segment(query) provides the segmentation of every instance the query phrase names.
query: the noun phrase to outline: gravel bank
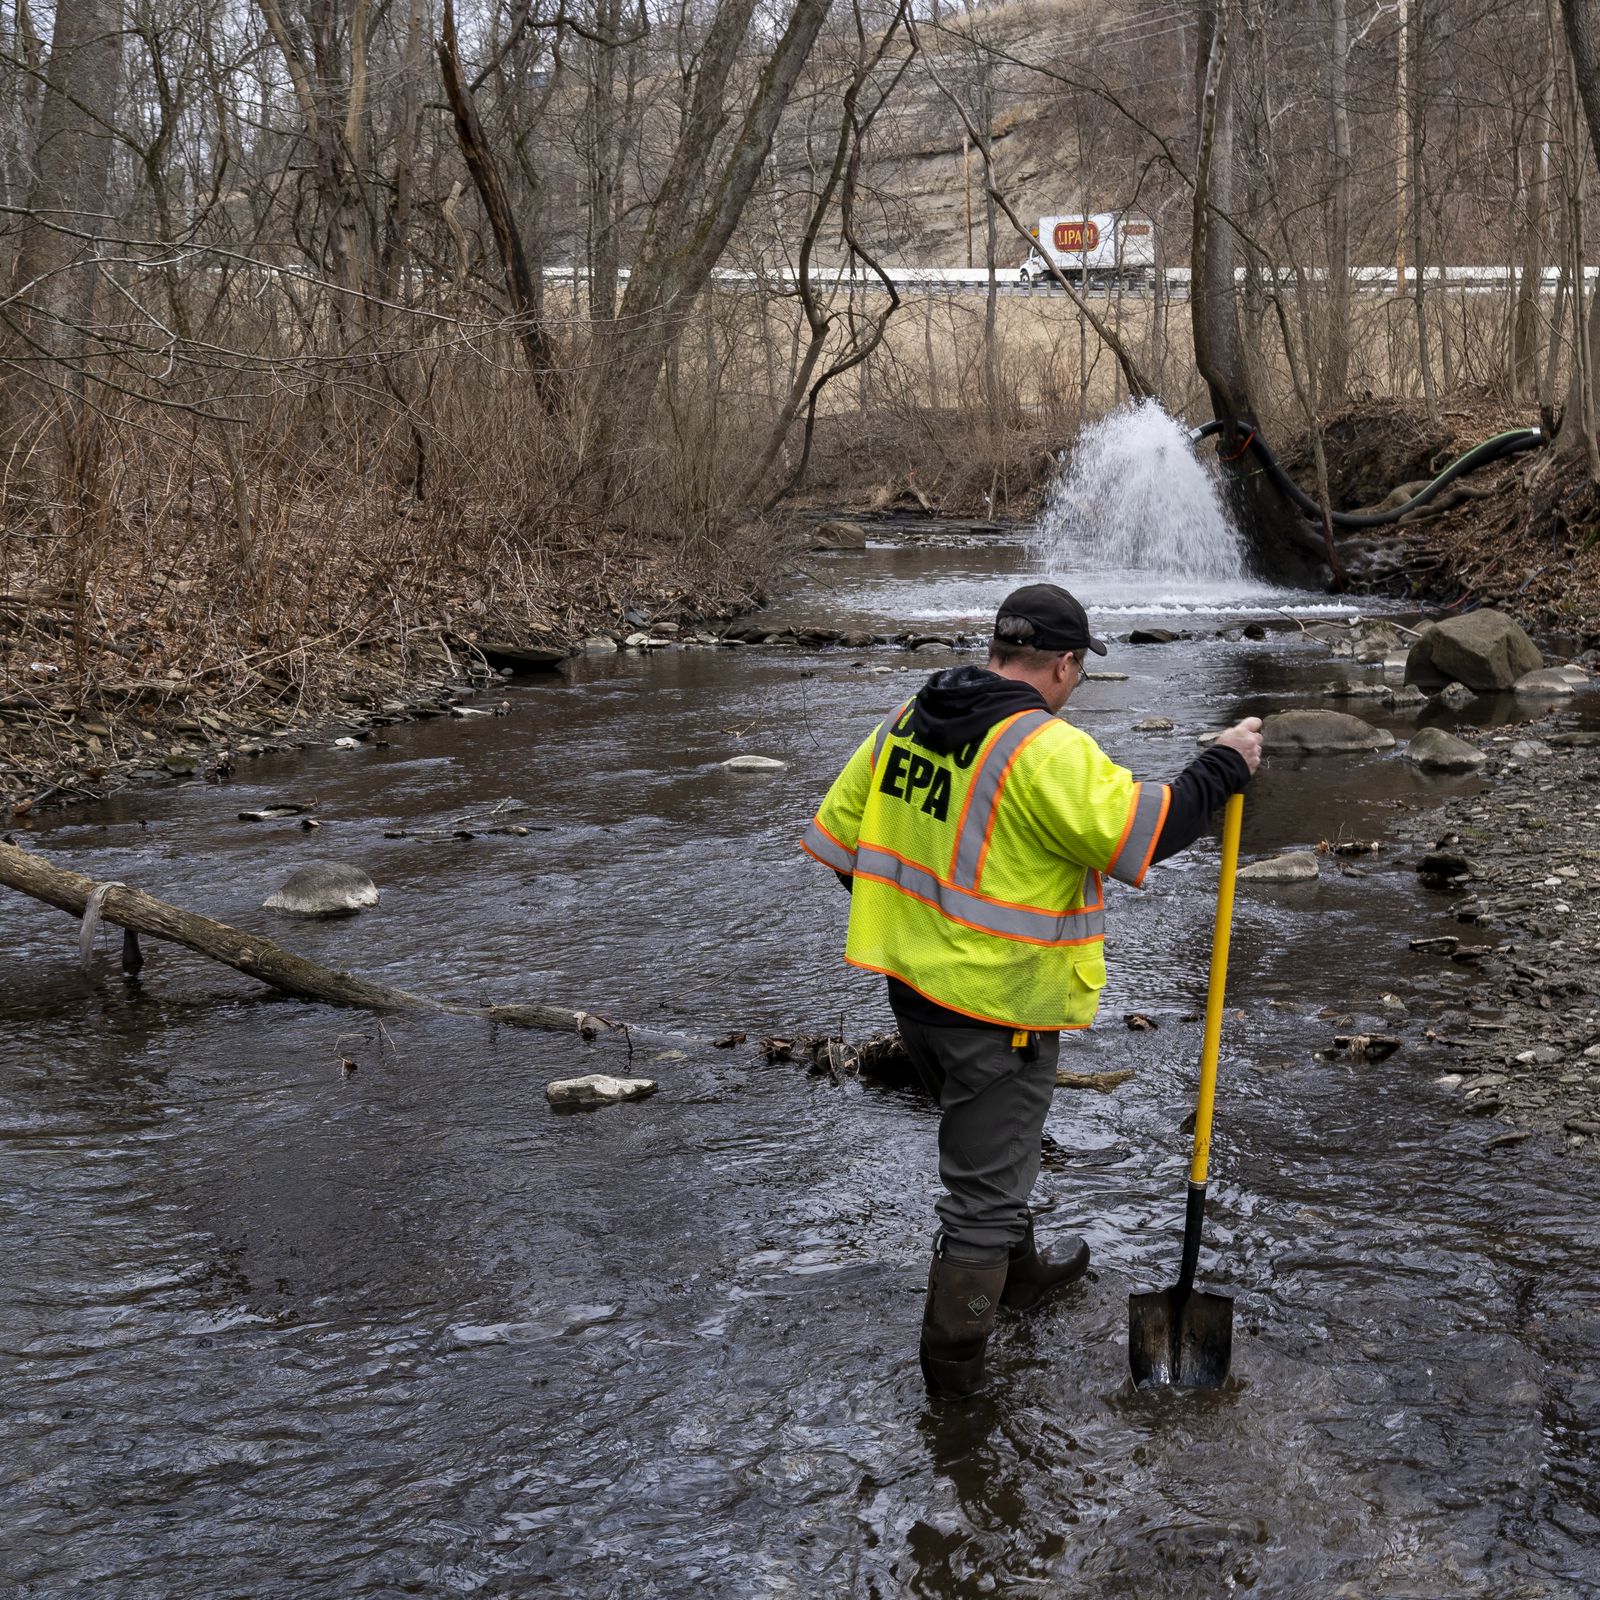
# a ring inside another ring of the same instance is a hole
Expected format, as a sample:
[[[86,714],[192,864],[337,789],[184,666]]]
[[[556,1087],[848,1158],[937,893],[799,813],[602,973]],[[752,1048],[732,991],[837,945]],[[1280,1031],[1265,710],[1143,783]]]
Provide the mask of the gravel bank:
[[[1600,1150],[1600,751],[1600,733],[1557,729],[1532,735],[1526,727],[1478,734],[1475,739],[1488,756],[1485,791],[1450,799],[1435,811],[1400,824],[1401,835],[1414,846],[1422,881],[1441,896],[1439,926],[1419,929],[1417,948],[1475,975],[1471,989],[1442,999],[1428,1026],[1429,1037],[1453,1051],[1455,1079],[1467,1114],[1498,1119],[1518,1130],[1552,1132],[1592,1151]],[[1459,926],[1460,946],[1453,944],[1452,921]]]

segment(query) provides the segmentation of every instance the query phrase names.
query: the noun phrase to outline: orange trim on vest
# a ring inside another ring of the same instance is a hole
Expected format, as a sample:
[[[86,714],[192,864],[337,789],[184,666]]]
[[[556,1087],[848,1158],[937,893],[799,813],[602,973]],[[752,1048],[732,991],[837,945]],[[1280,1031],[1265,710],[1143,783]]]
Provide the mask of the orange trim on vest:
[[[973,799],[978,790],[982,772],[996,743],[1007,728],[1021,717],[1030,714],[1023,710],[995,724],[987,737],[982,756],[975,764],[953,838],[948,876],[939,880],[954,886],[954,879],[961,841],[965,831]]]
[[[1137,782],[1134,784],[1125,825],[1109,858],[1106,869],[1108,873],[1113,871],[1131,834],[1137,819],[1144,784]]]
[[[1171,786],[1166,784],[1163,788],[1163,795],[1160,813],[1149,848],[1136,876],[1132,881],[1135,888],[1140,886],[1152,862],[1155,849],[1165,825],[1171,802]]]
[[[846,854],[855,855],[855,850],[847,846],[822,823],[818,817],[814,816],[810,825],[815,827]],[[802,849],[805,847],[802,840]]]

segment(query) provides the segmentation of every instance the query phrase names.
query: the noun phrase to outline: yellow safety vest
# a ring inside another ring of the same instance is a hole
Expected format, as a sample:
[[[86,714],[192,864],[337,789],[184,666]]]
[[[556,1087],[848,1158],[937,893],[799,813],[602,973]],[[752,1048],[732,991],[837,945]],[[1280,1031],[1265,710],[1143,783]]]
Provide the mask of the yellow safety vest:
[[[1102,873],[1137,886],[1144,877],[1171,800],[1167,785],[1139,784],[1085,733],[1040,709],[1012,714],[961,750],[940,755],[911,736],[909,701],[864,740],[833,784],[800,843],[809,854],[853,880],[846,960],[857,967],[894,976],[939,1005],[983,1021],[1036,1032],[1083,1028],[1092,1023],[1106,981]]]

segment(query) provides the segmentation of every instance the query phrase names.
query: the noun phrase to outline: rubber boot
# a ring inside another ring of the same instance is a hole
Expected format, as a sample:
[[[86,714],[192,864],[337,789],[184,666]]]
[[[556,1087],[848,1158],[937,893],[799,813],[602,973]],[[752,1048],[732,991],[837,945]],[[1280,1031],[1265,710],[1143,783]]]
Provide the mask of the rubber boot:
[[[954,1259],[946,1254],[943,1234],[937,1239],[929,1275],[919,1353],[922,1371],[931,1394],[965,1398],[978,1392],[983,1383],[985,1349],[997,1317],[1008,1269],[1007,1260],[983,1263]]]
[[[1060,1261],[1051,1261],[1039,1255],[1036,1247],[1033,1222],[1030,1216],[1024,1238],[1011,1249],[1001,1303],[1009,1312],[1025,1312],[1033,1310],[1051,1294],[1082,1277],[1088,1268],[1090,1256],[1086,1242],[1078,1235],[1066,1235],[1059,1241],[1065,1253]]]

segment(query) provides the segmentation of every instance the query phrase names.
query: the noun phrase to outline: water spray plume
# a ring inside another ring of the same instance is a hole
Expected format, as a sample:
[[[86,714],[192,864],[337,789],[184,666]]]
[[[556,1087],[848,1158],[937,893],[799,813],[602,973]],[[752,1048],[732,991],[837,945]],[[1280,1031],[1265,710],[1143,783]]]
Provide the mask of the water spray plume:
[[[1195,454],[1186,429],[1151,399],[1123,406],[1084,428],[1074,443],[1062,473],[1050,491],[1034,542],[1047,571],[1129,570],[1210,584],[1239,582],[1249,577],[1243,542],[1224,507],[1215,478]]]

